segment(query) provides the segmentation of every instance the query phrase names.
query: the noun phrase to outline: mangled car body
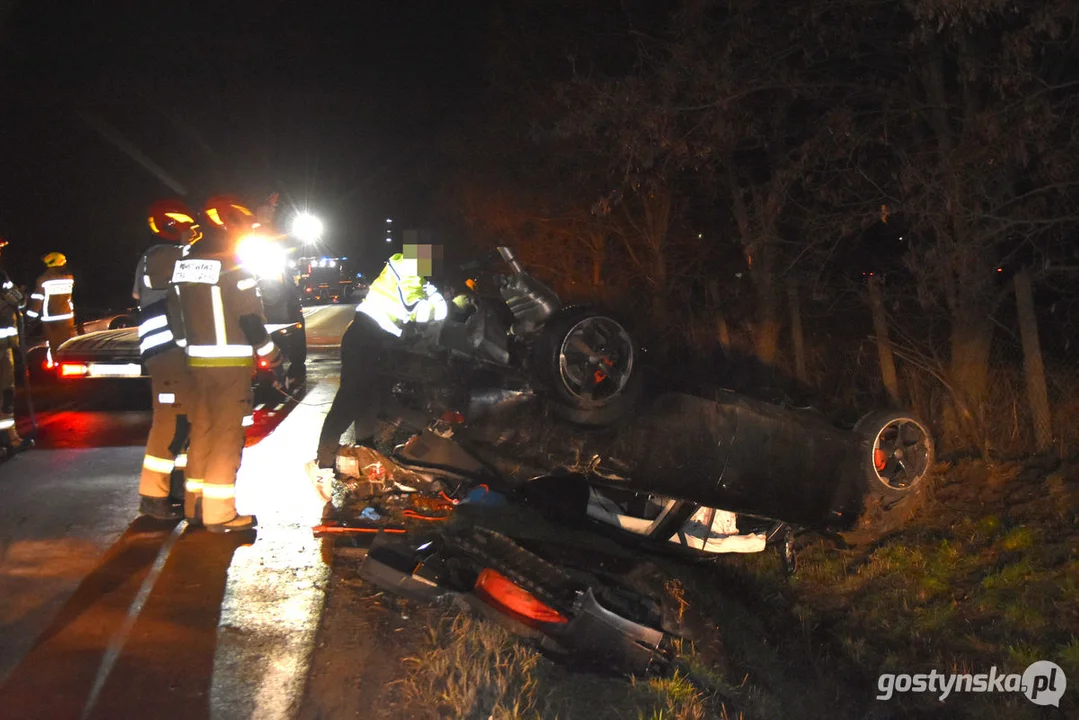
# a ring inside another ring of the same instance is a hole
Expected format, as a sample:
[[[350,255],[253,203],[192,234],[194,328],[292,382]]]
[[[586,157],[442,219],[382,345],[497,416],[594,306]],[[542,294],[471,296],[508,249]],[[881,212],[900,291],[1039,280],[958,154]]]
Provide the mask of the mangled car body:
[[[543,649],[636,674],[672,667],[671,639],[688,636],[665,610],[662,595],[631,585],[615,565],[641,566],[640,546],[692,555],[760,551],[776,540],[791,568],[793,529],[841,532],[857,526],[871,504],[891,504],[913,491],[929,472],[933,455],[932,439],[924,423],[906,412],[872,412],[851,429],[839,428],[812,410],[792,410],[724,390],[707,397],[673,392],[643,397],[638,353],[623,326],[610,315],[592,308],[562,308],[556,296],[524,273],[510,251],[499,249],[515,273],[500,284],[501,296],[510,312],[504,320],[481,299],[471,313],[451,318],[397,352],[388,375],[400,400],[438,419],[399,445],[339,456],[339,470],[382,487],[343,515],[315,530],[323,534],[367,534],[375,539],[361,567],[362,577],[391,592],[423,601],[447,600],[477,610],[537,642]]]
[[[932,438],[925,424],[907,412],[872,412],[851,429],[838,428],[814,410],[791,410],[729,391],[716,391],[707,397],[671,392],[644,400],[640,352],[621,322],[599,308],[563,306],[556,294],[525,271],[510,248],[500,247],[497,255],[512,268],[509,276],[496,276],[497,295],[468,292],[468,312],[450,316],[395,349],[388,379],[401,401],[436,417],[445,413],[464,421],[443,429],[443,441],[421,437],[398,451],[396,459],[411,466],[453,472],[521,487],[536,478],[559,474],[580,477],[590,488],[589,515],[629,533],[710,552],[761,550],[777,524],[832,531],[848,530],[860,519],[867,499],[889,503],[909,493],[929,471],[933,455]],[[759,532],[736,533],[735,516]]]

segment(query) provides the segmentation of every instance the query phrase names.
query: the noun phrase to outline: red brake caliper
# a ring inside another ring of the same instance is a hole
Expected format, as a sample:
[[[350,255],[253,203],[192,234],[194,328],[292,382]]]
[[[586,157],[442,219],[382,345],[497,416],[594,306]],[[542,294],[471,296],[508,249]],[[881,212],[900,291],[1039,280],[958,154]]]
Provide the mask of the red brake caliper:
[[[602,367],[595,370],[594,375],[594,380],[596,385],[597,385],[607,378],[607,374]],[[605,357],[601,357],[600,362],[608,367],[608,368],[613,367],[614,363],[609,359]]]

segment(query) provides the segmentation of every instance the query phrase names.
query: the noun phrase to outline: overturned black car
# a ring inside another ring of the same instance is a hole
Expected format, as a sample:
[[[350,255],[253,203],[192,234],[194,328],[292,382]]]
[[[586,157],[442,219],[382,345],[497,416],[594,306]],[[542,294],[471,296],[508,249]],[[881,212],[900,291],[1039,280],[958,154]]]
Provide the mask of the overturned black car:
[[[534,479],[556,475],[577,477],[589,488],[588,515],[630,534],[706,552],[752,552],[763,548],[770,523],[837,532],[853,528],[869,502],[891,504],[913,490],[931,469],[933,440],[924,422],[906,412],[871,412],[851,429],[838,428],[817,411],[792,409],[721,389],[706,396],[671,392],[644,399],[641,354],[621,321],[599,308],[563,305],[557,295],[529,274],[509,248],[499,246],[497,255],[512,271],[496,278],[497,293],[468,293],[466,308],[403,343],[386,372],[401,403],[436,417],[444,413],[462,419],[439,438],[429,432],[398,449],[394,460],[435,475],[448,471],[474,482],[496,481],[521,489]],[[747,534],[739,530],[753,526],[765,529]]]
[[[500,280],[498,297],[470,297],[469,312],[451,316],[399,353],[388,372],[400,402],[438,419],[400,444],[339,454],[338,470],[381,488],[315,531],[325,535],[359,535],[374,539],[361,568],[361,576],[391,592],[427,602],[449,599],[487,615],[552,652],[632,673],[670,670],[672,638],[688,637],[662,596],[626,581],[643,563],[640,547],[692,557],[759,552],[778,545],[789,570],[794,566],[794,533],[806,530],[837,534],[854,529],[916,491],[931,470],[934,444],[926,424],[907,412],[872,412],[850,428],[838,427],[814,410],[786,408],[723,389],[709,395],[665,392],[645,397],[638,351],[622,323],[600,309],[562,306],[557,296],[525,272],[509,249],[498,248],[513,274]]]

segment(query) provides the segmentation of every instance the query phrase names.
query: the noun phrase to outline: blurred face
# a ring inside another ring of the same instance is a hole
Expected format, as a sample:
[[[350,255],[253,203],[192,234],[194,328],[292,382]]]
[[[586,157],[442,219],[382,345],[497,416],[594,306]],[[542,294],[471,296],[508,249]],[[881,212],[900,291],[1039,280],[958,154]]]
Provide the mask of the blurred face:
[[[404,272],[422,277],[429,277],[440,270],[443,254],[443,249],[441,245],[421,244],[403,244],[403,251],[404,260],[402,264]]]

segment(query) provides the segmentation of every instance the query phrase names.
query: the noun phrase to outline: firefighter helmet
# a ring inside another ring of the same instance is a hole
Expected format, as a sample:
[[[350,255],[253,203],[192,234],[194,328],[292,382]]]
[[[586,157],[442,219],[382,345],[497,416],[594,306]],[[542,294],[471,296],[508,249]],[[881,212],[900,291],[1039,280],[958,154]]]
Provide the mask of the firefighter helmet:
[[[228,232],[245,232],[250,230],[255,220],[254,214],[236,197],[229,195],[219,195],[210,198],[204,205],[203,212],[208,221],[215,226]]]
[[[45,265],[50,268],[60,267],[66,265],[66,256],[58,252],[50,252],[43,256],[42,260]]]
[[[154,234],[170,242],[177,243],[183,241],[189,230],[196,226],[194,214],[186,204],[179,200],[169,199],[157,201],[151,205],[149,212],[148,223],[151,230]]]

